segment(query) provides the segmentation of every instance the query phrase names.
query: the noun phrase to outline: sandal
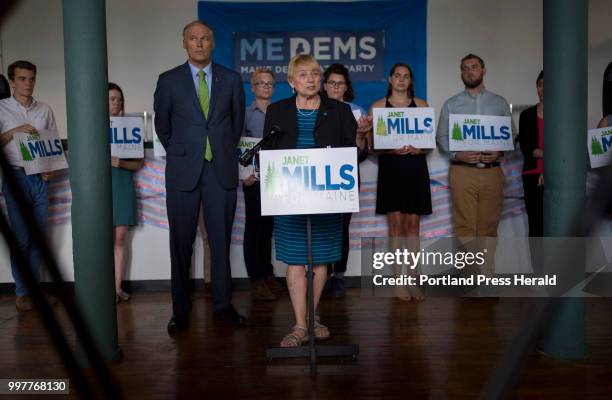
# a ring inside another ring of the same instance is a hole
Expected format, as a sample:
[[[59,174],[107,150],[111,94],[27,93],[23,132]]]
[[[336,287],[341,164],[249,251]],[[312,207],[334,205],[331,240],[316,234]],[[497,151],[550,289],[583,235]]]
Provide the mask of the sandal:
[[[308,337],[307,328],[299,325],[295,325],[292,329],[292,331],[283,338],[280,344],[281,347],[300,347],[304,343],[308,341]]]
[[[320,323],[320,317],[319,315],[315,315],[314,331],[316,340],[324,340],[329,338],[330,336],[330,332],[328,328],[324,325]]]

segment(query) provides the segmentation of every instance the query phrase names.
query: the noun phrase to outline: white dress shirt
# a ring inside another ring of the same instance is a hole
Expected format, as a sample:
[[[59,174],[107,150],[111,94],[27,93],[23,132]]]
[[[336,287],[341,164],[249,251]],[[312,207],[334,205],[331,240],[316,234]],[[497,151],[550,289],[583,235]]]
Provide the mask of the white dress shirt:
[[[51,109],[47,104],[34,100],[30,106],[26,108],[22,105],[13,97],[0,100],[0,133],[4,133],[18,126],[26,124],[30,124],[38,130],[43,130],[58,131],[53,113]],[[14,166],[23,167],[22,158],[15,140],[12,140],[4,146],[5,153],[10,164]]]

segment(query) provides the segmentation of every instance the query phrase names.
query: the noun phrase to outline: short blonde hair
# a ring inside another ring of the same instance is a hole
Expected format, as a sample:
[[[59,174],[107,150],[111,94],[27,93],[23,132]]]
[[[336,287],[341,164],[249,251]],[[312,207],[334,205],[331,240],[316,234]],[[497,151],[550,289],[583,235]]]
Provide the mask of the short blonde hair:
[[[251,76],[251,84],[255,84],[255,78],[260,74],[269,74],[275,81],[275,76],[273,72],[270,68],[261,67],[257,67]]]
[[[312,55],[306,53],[302,53],[294,56],[289,62],[288,67],[287,78],[294,78],[295,73],[299,66],[308,65],[314,65],[320,69],[320,65]]]

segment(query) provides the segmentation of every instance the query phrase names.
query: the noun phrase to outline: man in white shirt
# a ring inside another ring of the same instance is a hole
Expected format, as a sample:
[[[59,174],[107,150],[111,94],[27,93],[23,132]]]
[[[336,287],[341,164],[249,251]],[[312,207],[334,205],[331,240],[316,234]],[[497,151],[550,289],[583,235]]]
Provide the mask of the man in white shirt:
[[[0,142],[12,168],[17,181],[24,194],[28,207],[34,215],[35,221],[43,232],[46,226],[48,210],[48,182],[52,173],[26,175],[23,166],[23,160],[15,140],[13,140],[15,134],[21,132],[33,134],[41,130],[57,130],[54,116],[51,108],[47,105],[34,99],[33,95],[36,79],[36,66],[28,61],[16,61],[8,67],[9,82],[13,92],[13,96],[0,101]],[[16,199],[3,180],[2,185],[2,191],[5,197],[10,225],[15,235],[19,248],[28,255],[32,271],[37,280],[39,279],[41,259],[38,249],[34,246],[26,228],[25,223],[20,216]],[[32,300],[17,268],[13,255],[11,255],[12,274],[16,284],[16,308],[21,311],[27,311],[33,308]]]

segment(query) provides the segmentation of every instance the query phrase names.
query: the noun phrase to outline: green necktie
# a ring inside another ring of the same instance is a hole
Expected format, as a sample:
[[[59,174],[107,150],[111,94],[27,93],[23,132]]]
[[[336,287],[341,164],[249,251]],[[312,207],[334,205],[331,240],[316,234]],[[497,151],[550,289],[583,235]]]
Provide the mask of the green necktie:
[[[208,85],[205,78],[206,74],[205,70],[200,70],[197,74],[199,78],[198,97],[199,102],[202,110],[206,118],[208,119],[209,107],[210,100],[209,98]],[[206,145],[204,157],[206,161],[211,161],[213,157],[212,151],[209,140],[207,135],[206,141]]]

